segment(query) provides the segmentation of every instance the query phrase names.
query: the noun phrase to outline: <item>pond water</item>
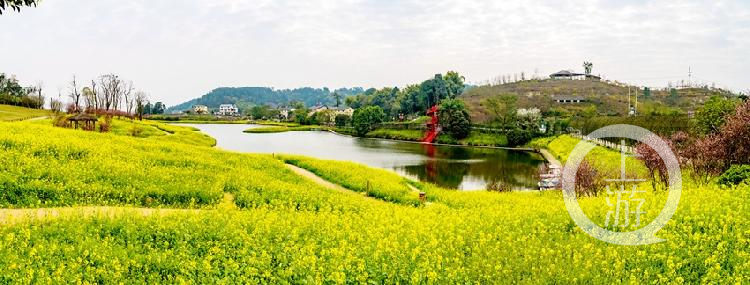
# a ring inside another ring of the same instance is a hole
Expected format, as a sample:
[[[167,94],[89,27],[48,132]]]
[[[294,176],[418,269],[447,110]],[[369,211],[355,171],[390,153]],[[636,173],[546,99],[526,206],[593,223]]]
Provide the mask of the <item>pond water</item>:
[[[437,146],[377,139],[356,138],[327,132],[309,131],[262,134],[242,133],[246,129],[260,126],[229,124],[191,124],[217,140],[217,147],[227,150],[256,153],[276,153],[297,154],[324,159],[353,161],[374,167],[392,170],[404,176],[422,181],[431,182],[444,187],[465,190],[483,189],[490,181],[501,180],[511,184],[517,189],[536,189],[538,169],[545,161],[541,155],[529,152],[512,150],[469,147]]]

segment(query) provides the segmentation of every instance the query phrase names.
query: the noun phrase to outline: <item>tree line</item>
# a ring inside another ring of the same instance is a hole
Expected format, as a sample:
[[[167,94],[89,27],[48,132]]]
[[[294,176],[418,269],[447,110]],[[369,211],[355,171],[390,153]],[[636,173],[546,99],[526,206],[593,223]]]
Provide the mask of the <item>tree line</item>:
[[[163,113],[165,108],[163,103],[158,102],[153,106],[149,101],[147,92],[136,90],[132,81],[126,80],[115,74],[104,74],[95,79],[90,80],[86,86],[83,86],[74,74],[69,84],[68,94],[69,102],[65,107],[65,111],[70,114],[79,113],[86,113],[133,116],[140,118],[144,115],[149,114],[158,114]],[[51,100],[51,109],[58,112],[62,111],[63,107],[62,98]]]
[[[42,85],[40,84],[29,87],[22,87],[14,76],[9,76],[3,73],[0,73],[0,104],[20,106],[30,108],[39,109],[43,107],[45,102],[45,98],[42,94]]]
[[[398,87],[387,87],[379,89],[371,88],[359,94],[345,98],[345,104],[355,109],[357,109],[368,106],[377,106],[381,108],[386,116],[394,119],[400,115],[405,115],[424,114],[427,109],[445,99],[454,99],[464,91],[465,87],[465,78],[455,71],[450,71],[445,74],[436,74],[433,79],[426,80],[419,84],[415,84],[409,85],[400,90]]]

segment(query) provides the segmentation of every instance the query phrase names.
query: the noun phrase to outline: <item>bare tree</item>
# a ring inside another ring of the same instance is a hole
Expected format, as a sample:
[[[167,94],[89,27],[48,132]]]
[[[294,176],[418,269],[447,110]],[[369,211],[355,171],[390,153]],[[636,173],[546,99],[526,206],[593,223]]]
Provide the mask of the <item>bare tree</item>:
[[[69,96],[72,100],[73,102],[72,103],[74,107],[73,110],[75,112],[80,112],[80,101],[81,93],[79,92],[76,77],[74,74],[71,83]]]
[[[88,92],[83,92],[86,94],[87,102],[87,108],[95,110],[99,109],[100,104],[99,103],[98,91],[96,82],[97,81],[93,80],[91,82],[91,86],[88,90]]]
[[[142,117],[144,113],[145,106],[148,100],[148,96],[145,92],[141,91],[139,91],[135,93],[134,98],[136,109],[136,114],[139,120],[142,120]]]
[[[125,101],[125,105],[127,113],[131,115],[134,105],[134,101],[132,96],[133,90],[133,83],[132,81],[128,81],[123,84],[122,94]]]
[[[44,108],[45,101],[46,101],[44,96],[43,95],[42,91],[43,87],[43,82],[39,81],[35,87],[35,88],[37,99],[38,100],[40,104],[39,108],[42,109]]]
[[[50,98],[50,107],[53,112],[56,113],[56,114],[61,112],[63,107],[63,105],[61,99],[61,90],[58,90],[58,97],[57,99],[53,98]]]
[[[102,107],[107,111],[111,109],[117,109],[117,106],[122,94],[123,84],[117,75],[112,74],[108,74],[100,77],[101,91],[100,97]]]

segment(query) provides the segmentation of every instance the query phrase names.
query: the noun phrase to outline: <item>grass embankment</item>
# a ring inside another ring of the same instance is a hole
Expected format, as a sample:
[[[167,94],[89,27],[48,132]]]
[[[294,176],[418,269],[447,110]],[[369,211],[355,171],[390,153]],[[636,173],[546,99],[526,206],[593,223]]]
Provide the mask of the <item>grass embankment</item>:
[[[323,126],[308,125],[300,126],[292,126],[292,127],[280,125],[271,125],[273,126],[264,127],[252,128],[242,131],[248,133],[278,133],[292,131],[324,131],[333,129],[334,128]]]
[[[50,115],[50,111],[42,109],[33,109],[22,107],[8,105],[4,105],[0,104],[0,121],[15,121],[47,116]]]
[[[285,122],[267,121],[251,121],[252,124],[270,126],[277,126],[292,127],[296,127],[300,126],[300,124],[291,122]]]
[[[482,146],[503,147],[508,146],[508,142],[506,136],[498,134],[483,133],[476,131],[472,131],[468,137],[460,140],[456,140],[445,134],[441,134],[436,138],[435,143],[468,146]],[[371,138],[378,138],[411,141],[420,142],[424,137],[426,133],[422,130],[398,129],[377,129],[366,134],[366,137]]]
[[[669,241],[649,246],[630,247],[611,245],[595,240],[577,228],[568,215],[559,192],[527,193],[462,192],[443,190],[429,184],[413,183],[428,193],[429,207],[410,207],[323,188],[288,170],[282,161],[271,156],[232,153],[204,147],[117,135],[76,131],[23,122],[0,124],[0,183],[5,191],[0,199],[6,207],[54,205],[129,205],[212,208],[147,216],[126,211],[116,215],[95,215],[68,213],[42,219],[29,218],[0,228],[0,276],[6,283],[93,283],[97,282],[130,283],[491,283],[502,281],[525,283],[619,283],[624,282],[747,283],[750,279],[750,217],[746,214],[750,188],[725,189],[686,186],[677,214],[658,235]],[[347,163],[300,159],[304,167],[359,192],[364,178],[395,196],[409,188],[397,174]],[[582,208],[599,224],[610,209],[602,197],[581,199]],[[217,207],[225,193],[231,193],[239,209]],[[658,213],[658,205],[648,206],[646,222]],[[664,193],[648,193],[646,201],[658,200]]]
[[[167,123],[174,123],[197,124],[246,124],[250,123],[250,121],[241,117],[228,117],[208,115],[151,115],[144,118],[153,121]]]
[[[230,120],[226,121],[210,120],[206,121],[202,120],[181,120],[177,121],[159,120],[150,120],[152,121],[164,123],[177,124],[248,124],[252,123],[248,120]]]
[[[586,158],[594,168],[603,172],[602,175],[610,175],[612,179],[620,177],[621,161],[621,153],[601,146],[595,146],[588,154]],[[548,149],[552,155],[564,164],[570,155],[581,140],[568,135],[562,135],[560,136],[534,139],[528,146],[539,149]],[[648,171],[642,163],[634,157],[630,156],[626,158],[626,173],[636,175],[641,178],[648,177]],[[584,142],[584,144],[595,145],[594,143],[588,142]]]

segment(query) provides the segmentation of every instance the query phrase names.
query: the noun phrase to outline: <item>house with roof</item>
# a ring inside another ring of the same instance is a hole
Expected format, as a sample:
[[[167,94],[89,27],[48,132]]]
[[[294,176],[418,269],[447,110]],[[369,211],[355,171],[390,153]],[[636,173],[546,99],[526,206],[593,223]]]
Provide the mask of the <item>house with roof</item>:
[[[557,103],[563,104],[574,103],[582,103],[587,102],[587,99],[581,96],[577,96],[559,95],[553,95],[551,99]]]
[[[317,105],[309,110],[308,115],[309,116],[311,116],[319,112],[329,110],[329,107],[325,105]]]
[[[203,105],[196,105],[194,106],[193,107],[193,112],[196,114],[208,114],[209,112],[209,110],[207,106]]]
[[[593,74],[577,73],[576,72],[569,70],[562,70],[557,72],[550,75],[550,79],[561,80],[600,80],[601,78],[600,76],[592,75]]]
[[[354,112],[354,109],[349,107],[346,108],[340,107],[332,109],[335,111],[335,115],[346,115],[350,117],[352,117]]]
[[[232,104],[220,104],[218,114],[224,116],[234,116],[239,114],[239,110],[236,105]]]

